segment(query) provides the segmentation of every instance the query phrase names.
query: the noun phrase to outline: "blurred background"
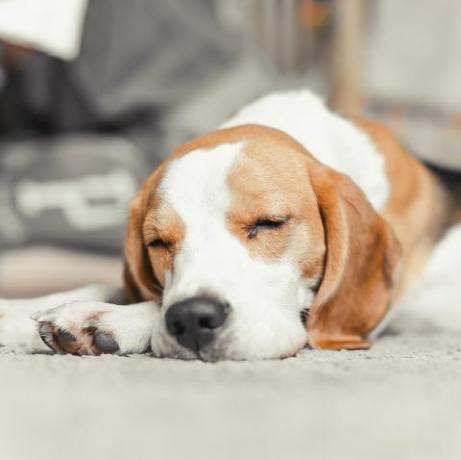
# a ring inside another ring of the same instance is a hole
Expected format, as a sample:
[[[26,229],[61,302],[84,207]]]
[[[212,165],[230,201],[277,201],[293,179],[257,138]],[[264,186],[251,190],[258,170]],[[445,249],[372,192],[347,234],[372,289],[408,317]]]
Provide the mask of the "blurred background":
[[[380,119],[391,126],[416,155],[443,168],[461,172],[461,3],[448,0],[181,0],[0,0],[0,296],[29,296],[96,282],[120,285],[124,228],[128,204],[142,181],[178,145],[196,135],[214,129],[237,109],[258,96],[277,89],[308,87],[324,96],[331,106],[345,114],[360,113]]]

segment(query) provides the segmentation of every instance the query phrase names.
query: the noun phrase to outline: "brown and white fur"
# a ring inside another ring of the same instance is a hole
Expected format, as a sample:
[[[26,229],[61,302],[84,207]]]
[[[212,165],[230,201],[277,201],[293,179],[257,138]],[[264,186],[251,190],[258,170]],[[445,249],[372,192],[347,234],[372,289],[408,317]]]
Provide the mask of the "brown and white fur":
[[[112,352],[121,354],[151,352],[156,356],[206,360],[275,358],[294,355],[305,346],[327,349],[368,349],[373,333],[422,269],[433,247],[447,225],[449,210],[445,194],[433,174],[404,149],[383,126],[361,118],[345,119],[329,111],[319,99],[308,91],[271,94],[245,108],[218,130],[183,145],[151,174],[131,206],[126,242],[125,293],[130,304],[122,306],[106,303],[114,293],[105,288],[95,286],[63,294],[24,301],[4,301],[0,306],[0,344],[39,350],[39,335],[49,347],[60,353],[89,354]],[[167,327],[165,319],[172,305],[203,297],[217,299],[228,307],[225,321],[213,330],[213,339],[202,346],[184,347]]]

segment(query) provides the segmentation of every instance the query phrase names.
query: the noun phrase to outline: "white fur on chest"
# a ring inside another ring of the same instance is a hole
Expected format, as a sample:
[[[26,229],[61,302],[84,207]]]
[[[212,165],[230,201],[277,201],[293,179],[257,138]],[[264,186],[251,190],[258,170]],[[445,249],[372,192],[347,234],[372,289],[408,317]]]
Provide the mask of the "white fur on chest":
[[[288,134],[299,142],[313,155],[320,161],[338,171],[348,175],[363,191],[375,209],[383,209],[389,195],[389,184],[385,171],[385,159],[367,136],[350,122],[328,110],[321,99],[309,91],[305,90],[270,94],[247,106],[225,123],[222,127],[229,127],[247,124],[258,124],[278,129]]]

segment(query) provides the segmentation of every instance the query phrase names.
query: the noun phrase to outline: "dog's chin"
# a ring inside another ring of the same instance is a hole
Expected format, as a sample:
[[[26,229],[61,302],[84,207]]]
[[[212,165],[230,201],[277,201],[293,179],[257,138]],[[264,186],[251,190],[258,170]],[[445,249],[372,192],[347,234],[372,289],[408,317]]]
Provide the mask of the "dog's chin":
[[[184,360],[188,361],[193,360],[200,360],[204,362],[213,362],[231,360],[236,360],[232,358],[228,352],[228,347],[223,343],[216,343],[197,350],[191,350],[181,346],[168,337],[151,344],[151,348],[153,356],[159,358],[164,358]]]
[[[292,344],[284,350],[271,350],[270,347],[261,347],[256,350],[247,349],[238,347],[237,344],[227,341],[220,343],[216,343],[195,351],[185,348],[167,339],[163,343],[163,347],[152,346],[152,352],[155,357],[184,360],[200,360],[204,362],[214,363],[221,361],[247,361],[270,360],[276,360],[283,359],[295,356],[299,352],[306,346],[306,339],[295,345]]]

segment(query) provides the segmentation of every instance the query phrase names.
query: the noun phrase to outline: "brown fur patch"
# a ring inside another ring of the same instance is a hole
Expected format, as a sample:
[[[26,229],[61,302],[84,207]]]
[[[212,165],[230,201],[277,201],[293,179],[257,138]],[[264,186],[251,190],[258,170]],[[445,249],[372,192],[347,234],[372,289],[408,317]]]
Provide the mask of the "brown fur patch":
[[[309,278],[321,276],[325,247],[323,240],[323,229],[314,193],[311,186],[306,164],[307,153],[287,136],[267,128],[260,128],[259,133],[247,140],[244,150],[231,171],[228,180],[228,184],[231,191],[232,200],[228,215],[228,224],[231,231],[241,240],[252,256],[268,260],[273,260],[287,255]],[[257,221],[266,219],[287,220],[281,228],[261,230],[255,238],[248,238],[248,227]]]
[[[406,288],[422,271],[433,246],[443,232],[447,222],[448,211],[447,198],[432,173],[421,163],[405,150],[388,129],[382,125],[362,118],[354,118],[357,125],[367,133],[385,158],[387,174],[390,184],[390,197],[382,213],[393,229],[402,247],[402,258],[393,299],[397,298],[404,292]]]

